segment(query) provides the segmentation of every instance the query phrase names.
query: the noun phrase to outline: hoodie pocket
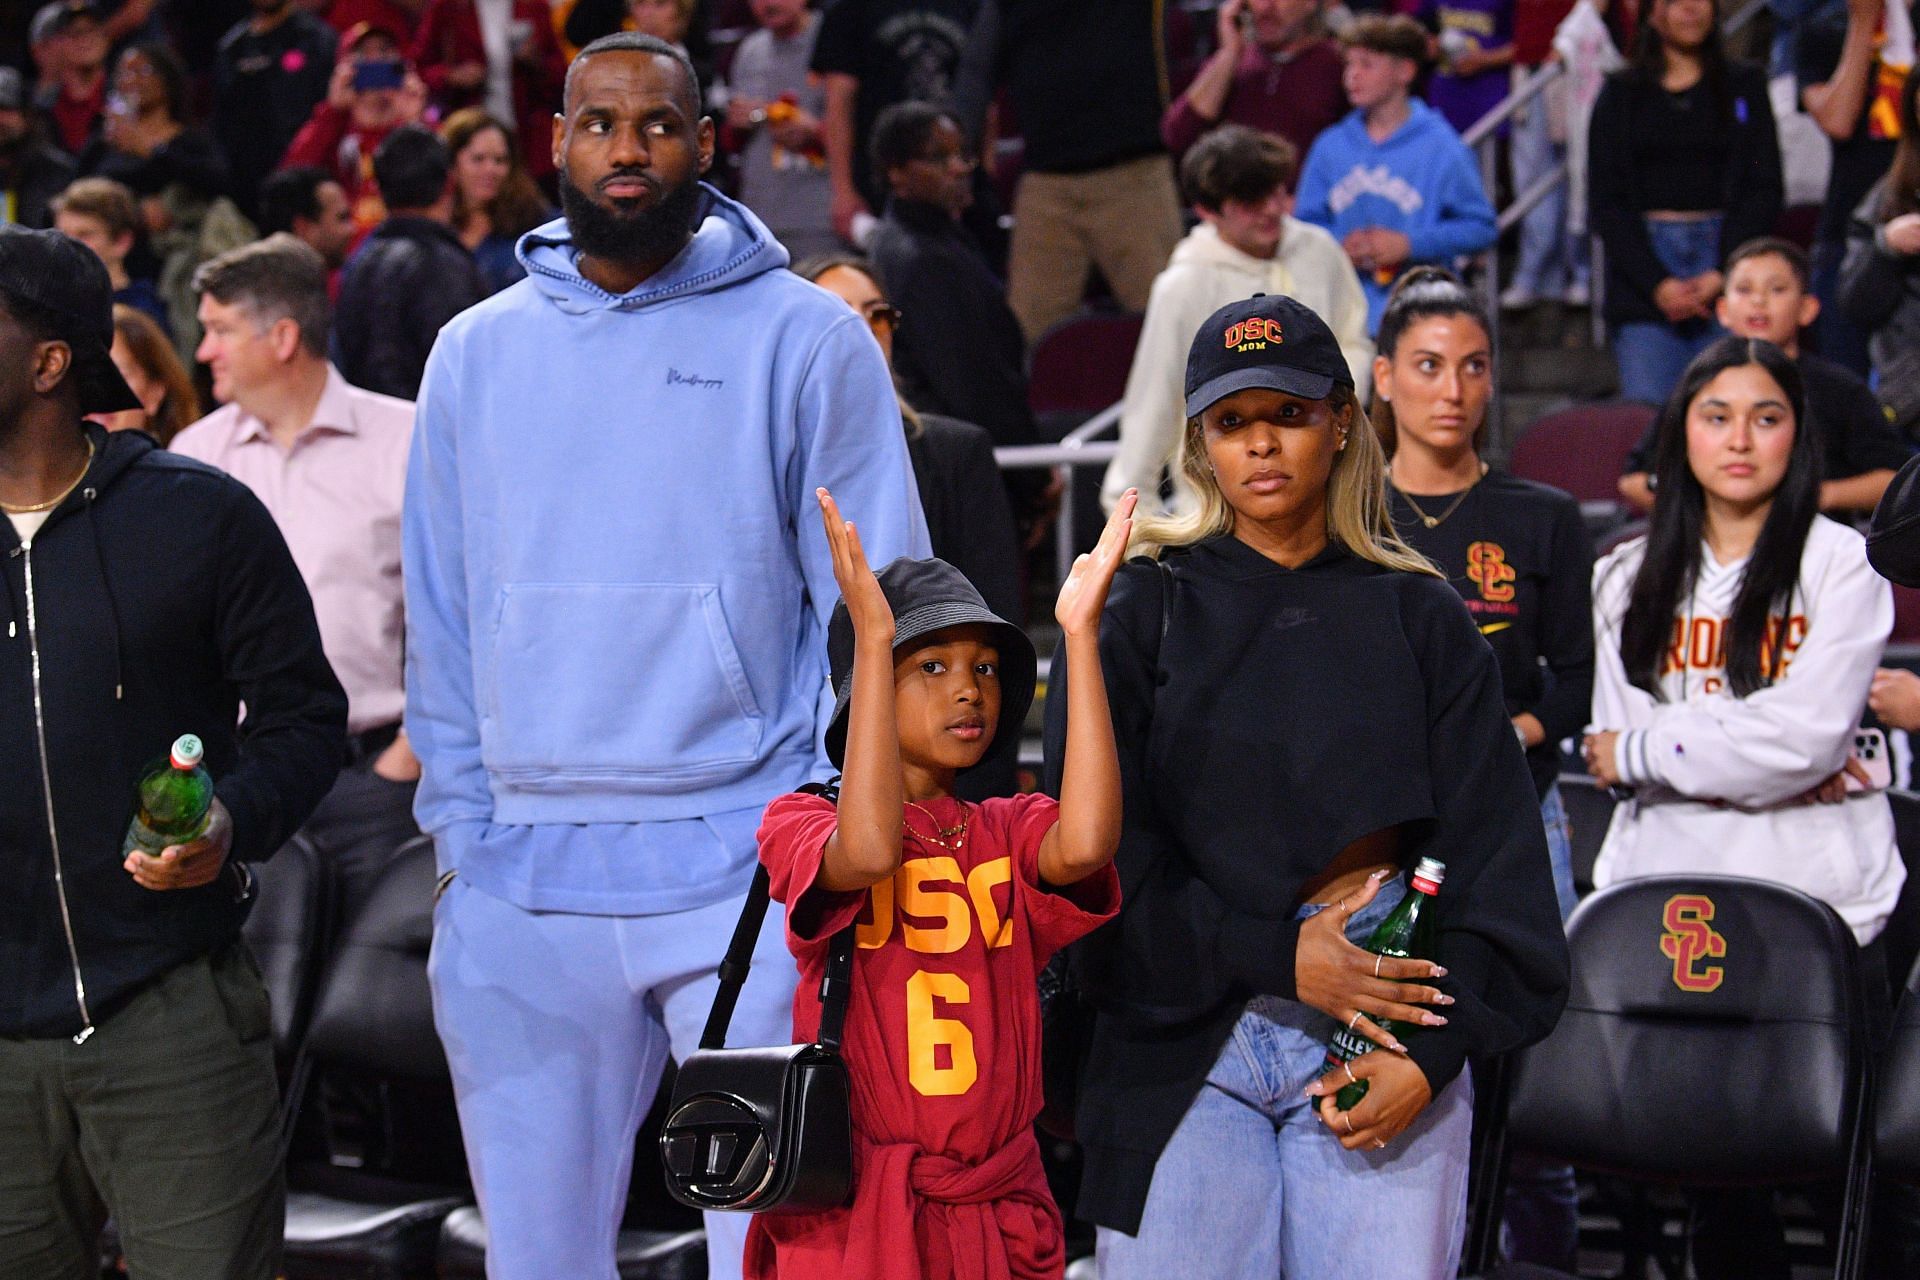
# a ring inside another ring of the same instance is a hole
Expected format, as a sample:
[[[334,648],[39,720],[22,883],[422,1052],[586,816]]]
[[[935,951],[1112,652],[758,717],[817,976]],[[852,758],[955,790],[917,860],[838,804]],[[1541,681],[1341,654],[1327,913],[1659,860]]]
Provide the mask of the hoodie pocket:
[[[525,790],[570,790],[575,780],[640,793],[660,792],[732,780],[758,764],[764,725],[714,584],[513,584],[503,589],[492,657],[493,671],[482,749],[487,768]]]

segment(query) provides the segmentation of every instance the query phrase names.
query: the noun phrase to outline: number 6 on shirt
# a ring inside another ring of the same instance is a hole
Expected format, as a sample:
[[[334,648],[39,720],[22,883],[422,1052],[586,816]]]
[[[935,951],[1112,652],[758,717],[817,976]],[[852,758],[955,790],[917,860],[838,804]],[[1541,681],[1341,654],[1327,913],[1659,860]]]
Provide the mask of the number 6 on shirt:
[[[955,1005],[970,1003],[970,990],[966,982],[956,974],[916,971],[906,984],[906,1014],[910,1084],[922,1096],[957,1096],[970,1090],[978,1075],[971,1031],[958,1019],[935,1017],[933,1004],[936,999]],[[937,1066],[936,1049],[943,1044],[949,1048],[950,1066]]]

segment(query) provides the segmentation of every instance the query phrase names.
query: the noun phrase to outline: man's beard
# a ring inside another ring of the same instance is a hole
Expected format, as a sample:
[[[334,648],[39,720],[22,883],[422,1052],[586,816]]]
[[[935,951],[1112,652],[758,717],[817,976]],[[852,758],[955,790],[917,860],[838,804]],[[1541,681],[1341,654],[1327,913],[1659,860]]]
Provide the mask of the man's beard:
[[[619,213],[599,203],[562,173],[558,179],[562,208],[574,244],[582,253],[614,262],[637,264],[663,262],[679,251],[693,227],[694,215],[701,193],[697,182],[689,180],[678,186],[663,189],[652,204],[629,213]]]

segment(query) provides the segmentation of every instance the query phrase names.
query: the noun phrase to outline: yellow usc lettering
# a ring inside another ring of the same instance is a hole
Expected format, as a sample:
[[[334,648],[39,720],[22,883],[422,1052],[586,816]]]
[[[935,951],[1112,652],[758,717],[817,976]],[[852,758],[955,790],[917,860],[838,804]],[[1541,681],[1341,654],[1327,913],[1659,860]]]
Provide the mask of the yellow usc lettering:
[[[905,860],[893,876],[875,883],[869,889],[871,917],[856,923],[856,944],[861,949],[878,949],[891,939],[896,915],[901,917],[902,941],[909,950],[922,954],[950,954],[963,948],[971,938],[973,923],[977,916],[982,940],[990,948],[1008,947],[1013,942],[1012,919],[1002,916],[994,898],[994,889],[1011,882],[1011,858],[1001,857],[978,864],[963,877],[954,858],[943,856]],[[936,927],[921,922],[939,920]],[[953,889],[934,886],[953,884]]]

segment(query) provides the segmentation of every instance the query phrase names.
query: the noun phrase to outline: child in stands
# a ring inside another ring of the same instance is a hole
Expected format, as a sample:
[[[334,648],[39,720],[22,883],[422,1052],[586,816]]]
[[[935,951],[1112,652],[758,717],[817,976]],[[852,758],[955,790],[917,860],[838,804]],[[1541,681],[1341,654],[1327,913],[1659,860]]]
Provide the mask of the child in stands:
[[[1063,1222],[1046,1184],[1032,1125],[1041,1107],[1037,974],[1053,952],[1113,917],[1120,884],[1111,865],[1121,831],[1120,772],[1103,680],[1075,680],[1060,801],[1036,794],[969,805],[953,797],[955,777],[992,754],[1014,749],[1033,693],[1037,661],[1025,633],[991,613],[958,571],[939,560],[896,560],[876,576],[866,563],[857,533],[824,490],[818,492],[842,597],[829,626],[829,652],[837,704],[825,736],[829,758],[845,772],[838,805],[808,793],[783,796],[769,806],[758,835],[774,898],[786,903],[788,944],[802,968],[793,1029],[801,1041],[817,1033],[819,981],[834,934],[854,924],[857,943],[843,1049],[852,1079],[855,1184],[851,1204],[822,1214],[760,1215],[751,1225],[743,1273],[755,1280],[1005,1280],[1060,1275],[1064,1264]],[[1095,551],[1077,560],[1055,610],[1075,669],[1099,672],[1099,622],[1129,536],[1135,493],[1118,503]]]
[[[1716,317],[1723,328],[1739,337],[1763,340],[1777,346],[1795,361],[1805,385],[1809,429],[1816,433],[1822,461],[1819,508],[1827,512],[1870,512],[1910,452],[1866,383],[1845,367],[1801,348],[1799,334],[1819,317],[1820,304],[1812,291],[1809,259],[1799,246],[1780,238],[1760,237],[1741,244],[1727,259],[1725,291],[1716,302]],[[1649,511],[1653,505],[1652,470],[1657,420],[1629,456],[1618,489],[1624,499],[1639,511]]]

